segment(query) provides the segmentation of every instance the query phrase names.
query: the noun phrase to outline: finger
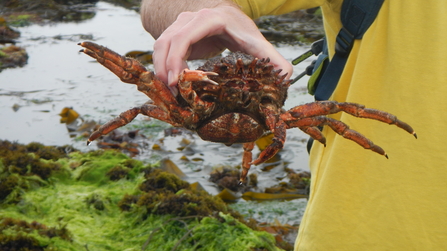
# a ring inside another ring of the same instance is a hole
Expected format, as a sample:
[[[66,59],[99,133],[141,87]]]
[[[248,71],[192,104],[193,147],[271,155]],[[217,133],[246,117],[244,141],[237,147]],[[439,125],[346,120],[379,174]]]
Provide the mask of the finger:
[[[169,85],[174,84],[173,80],[177,80],[177,76],[186,66],[185,60],[189,57],[193,45],[202,40],[222,33],[224,25],[224,22],[217,16],[213,15],[214,11],[207,9],[203,9],[196,14],[193,18],[180,29],[170,35],[171,42],[168,54],[166,57],[166,70],[172,73],[173,78],[169,80]],[[203,59],[204,54],[209,53],[209,48],[200,53]],[[218,50],[222,47],[218,44],[211,46]],[[197,46],[193,47],[197,49]]]
[[[222,40],[218,34],[217,36],[213,36],[205,38],[196,43],[192,45],[191,44],[188,60],[201,59],[209,58],[217,56],[223,52],[223,51],[228,48],[222,42]]]
[[[187,23],[193,18],[189,13],[183,13],[178,16],[177,20],[166,29],[155,42],[154,46],[153,61],[154,66],[157,77],[165,83],[168,84],[169,72],[167,66],[167,57],[172,45],[171,44],[173,35],[179,30],[182,30],[186,23]],[[187,65],[184,62],[182,66]]]
[[[293,72],[293,68],[290,62],[285,59],[276,49],[260,32],[257,26],[250,20],[244,20],[245,17],[239,14],[240,20],[234,19],[235,23],[243,23],[245,28],[244,31],[234,25],[227,25],[225,29],[225,33],[231,38],[226,42],[230,43],[226,46],[232,51],[236,50],[240,50],[246,53],[254,56],[258,58],[269,58],[272,65],[277,69],[282,69],[283,73],[287,73],[287,78],[291,77]]]
[[[166,70],[166,65],[164,64],[168,49],[161,49],[164,48],[159,46],[158,49],[154,49],[154,51],[152,57],[154,68],[156,75],[162,82],[167,83],[168,79],[168,74]],[[166,47],[169,48],[169,44],[166,45]]]

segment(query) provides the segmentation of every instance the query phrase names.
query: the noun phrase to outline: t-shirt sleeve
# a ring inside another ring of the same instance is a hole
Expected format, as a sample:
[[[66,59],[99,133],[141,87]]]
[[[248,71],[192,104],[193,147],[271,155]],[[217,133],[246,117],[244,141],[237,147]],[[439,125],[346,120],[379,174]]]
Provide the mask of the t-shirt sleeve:
[[[271,0],[233,0],[233,2],[240,6],[243,12],[249,16],[254,19],[267,15],[276,15],[288,13],[296,10],[303,9],[307,9],[317,7],[322,5],[325,0]]]

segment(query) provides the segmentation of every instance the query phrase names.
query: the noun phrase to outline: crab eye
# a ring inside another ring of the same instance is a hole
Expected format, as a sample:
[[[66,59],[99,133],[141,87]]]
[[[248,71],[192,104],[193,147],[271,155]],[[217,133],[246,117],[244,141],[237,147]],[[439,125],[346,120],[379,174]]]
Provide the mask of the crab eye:
[[[199,98],[206,102],[215,102],[217,98],[215,96],[211,95],[203,95]]]
[[[228,67],[224,65],[222,65],[219,67],[219,71],[224,73],[225,72],[228,70]]]
[[[261,100],[260,103],[264,105],[271,104],[273,103],[273,99],[269,96],[263,96],[262,98],[261,96]]]

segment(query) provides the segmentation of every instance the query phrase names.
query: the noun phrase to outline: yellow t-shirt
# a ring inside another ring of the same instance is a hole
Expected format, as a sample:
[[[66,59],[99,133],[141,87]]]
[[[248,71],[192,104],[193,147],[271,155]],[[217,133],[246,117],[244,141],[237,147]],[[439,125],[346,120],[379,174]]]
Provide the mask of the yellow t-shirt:
[[[381,250],[447,250],[447,68],[447,1],[423,0],[407,1],[385,0],[377,18],[360,41],[356,41],[338,85],[331,99],[341,102],[345,101],[361,103],[368,107],[388,111],[411,125],[417,131],[417,140],[401,129],[372,120],[356,118],[344,113],[330,116],[348,124],[351,128],[360,132],[385,149],[389,156],[387,159],[337,135],[326,126],[323,132],[327,140],[327,147],[315,142],[311,151],[310,166],[312,176],[311,193],[295,246],[295,250]],[[280,1],[262,0],[235,0],[250,17],[272,14],[279,14],[296,9],[321,6],[330,49],[334,47],[334,40],[341,26],[339,16],[342,0],[324,1],[284,0]]]

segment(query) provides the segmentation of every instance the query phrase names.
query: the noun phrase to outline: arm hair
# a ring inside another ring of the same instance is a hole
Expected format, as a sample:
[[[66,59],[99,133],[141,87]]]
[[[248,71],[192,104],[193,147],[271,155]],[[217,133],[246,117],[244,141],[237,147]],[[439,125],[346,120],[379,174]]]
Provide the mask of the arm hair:
[[[239,8],[237,5],[230,0],[142,0],[140,12],[143,26],[156,40],[161,35],[164,30],[168,27],[176,20],[178,15],[183,12],[194,12],[204,8],[213,8],[220,5],[230,5]]]

